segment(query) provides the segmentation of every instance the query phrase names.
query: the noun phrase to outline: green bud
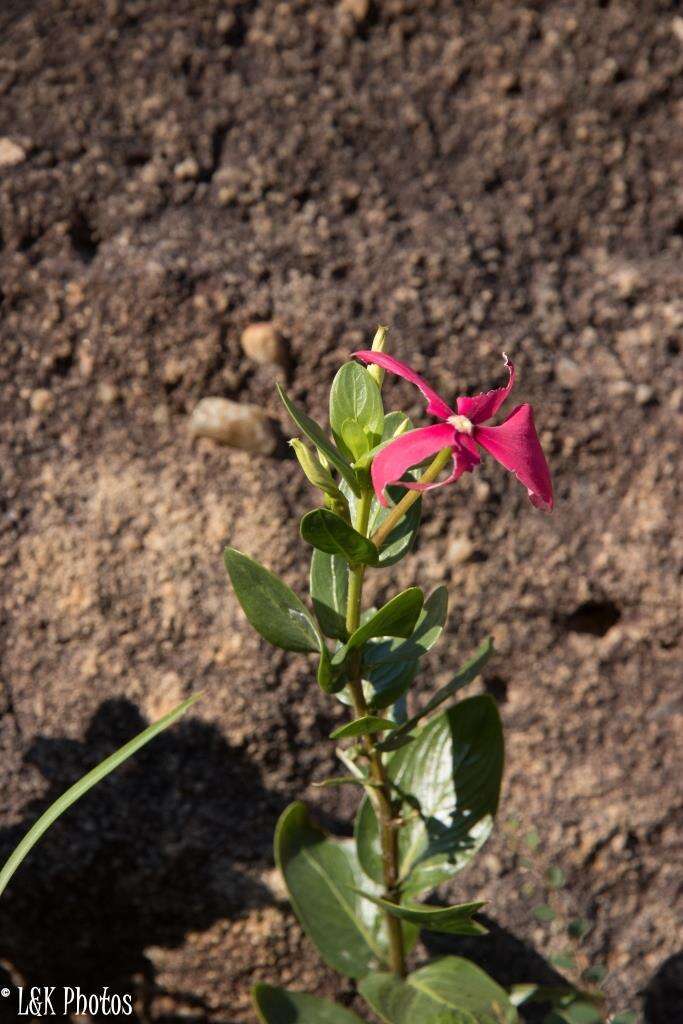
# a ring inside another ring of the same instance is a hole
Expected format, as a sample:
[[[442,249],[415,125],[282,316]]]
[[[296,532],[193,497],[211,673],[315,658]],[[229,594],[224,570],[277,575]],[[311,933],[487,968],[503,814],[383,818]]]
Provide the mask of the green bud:
[[[310,483],[336,502],[345,500],[334,480],[329,469],[323,465],[315,453],[308,448],[306,444],[299,439],[291,439],[290,444],[303,471]]]
[[[372,351],[381,352],[385,350],[388,332],[388,327],[381,325],[377,329],[371,346]],[[368,367],[368,370],[380,389],[382,385],[385,371],[379,366],[373,365]]]

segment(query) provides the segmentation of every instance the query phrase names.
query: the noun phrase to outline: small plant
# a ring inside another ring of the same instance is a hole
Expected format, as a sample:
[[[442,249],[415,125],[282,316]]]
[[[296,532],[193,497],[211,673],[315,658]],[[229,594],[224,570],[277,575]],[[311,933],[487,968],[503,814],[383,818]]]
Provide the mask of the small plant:
[[[480,901],[445,907],[422,902],[427,892],[465,868],[489,836],[498,805],[504,758],[502,726],[495,703],[487,694],[454,701],[458,691],[478,675],[494,651],[488,639],[432,698],[410,715],[406,699],[423,657],[439,640],[447,615],[447,591],[441,586],[426,597],[420,587],[409,587],[377,608],[363,605],[365,575],[390,568],[410,552],[420,526],[421,492],[452,483],[479,464],[482,448],[518,477],[535,505],[549,511],[554,503],[551,482],[529,405],[520,405],[498,426],[486,425],[511,393],[515,370],[507,358],[508,385],[477,396],[459,398],[453,409],[407,366],[385,353],[386,330],[379,328],[371,350],[355,353],[358,362],[344,363],[332,383],[329,407],[331,437],[281,390],[284,407],[312,448],[300,439],[291,443],[306,477],[321,493],[321,506],[305,514],[300,525],[301,538],[311,546],[310,610],[288,586],[245,554],[228,547],[224,558],[234,591],[251,625],[269,642],[286,650],[314,654],[320,688],[349,707],[351,719],[331,734],[344,773],[317,784],[356,786],[361,795],[352,841],[326,835],[299,801],[282,813],[275,833],[275,857],[299,922],[327,964],[353,980],[372,1011],[389,1024],[510,1023],[519,1020],[516,1005],[532,993],[510,994],[476,965],[461,957],[445,956],[408,973],[408,956],[422,929],[464,935],[485,933],[476,916]],[[355,1014],[310,995],[258,983],[253,991],[257,1013],[266,1024],[352,1024]],[[437,424],[415,429],[402,411],[385,411],[381,394],[384,370],[403,377],[419,387]],[[447,479],[438,478],[450,463]]]

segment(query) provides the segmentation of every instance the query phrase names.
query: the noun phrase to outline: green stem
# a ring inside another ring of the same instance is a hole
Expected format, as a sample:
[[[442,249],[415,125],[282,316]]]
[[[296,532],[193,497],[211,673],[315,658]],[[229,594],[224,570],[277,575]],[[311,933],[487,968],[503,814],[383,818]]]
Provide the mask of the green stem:
[[[398,879],[398,834],[395,826],[390,787],[381,754],[376,748],[374,735],[364,737],[364,748],[370,764],[370,775],[376,787],[372,796],[380,828],[385,898],[392,902],[399,902]],[[349,570],[346,622],[347,630],[350,636],[358,627],[361,615],[364,566],[356,566]],[[384,914],[389,938],[390,964],[392,971],[400,977],[406,976],[405,955],[401,921],[390,914]],[[349,688],[352,696],[355,718],[361,718],[369,713],[362,686],[362,650],[353,650],[349,665]],[[355,528],[366,537],[372,500],[372,491],[365,487],[358,503]]]
[[[416,490],[407,490],[403,497],[392,510],[379,528],[371,535],[371,539],[379,549],[393,529],[417,500],[420,496],[420,492]],[[422,484],[427,484],[433,482],[445,467],[452,455],[452,449],[448,447],[441,450],[417,481]]]

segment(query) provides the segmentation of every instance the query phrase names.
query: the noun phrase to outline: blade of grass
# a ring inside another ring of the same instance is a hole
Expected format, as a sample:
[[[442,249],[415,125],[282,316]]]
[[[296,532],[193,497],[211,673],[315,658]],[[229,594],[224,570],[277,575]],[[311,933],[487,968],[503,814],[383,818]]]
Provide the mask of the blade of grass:
[[[32,848],[57,818],[90,789],[162,731],[174,723],[193,704],[199,699],[200,693],[186,700],[159,720],[148,727],[112,754],[75,783],[44,812],[21,841],[6,861],[0,873],[0,896],[15,872]]]

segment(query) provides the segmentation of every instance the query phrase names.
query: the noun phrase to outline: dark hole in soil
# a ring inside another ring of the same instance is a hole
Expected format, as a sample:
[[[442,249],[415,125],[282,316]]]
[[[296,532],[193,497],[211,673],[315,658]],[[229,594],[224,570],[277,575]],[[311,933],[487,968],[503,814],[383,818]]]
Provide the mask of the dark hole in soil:
[[[69,232],[69,236],[74,249],[78,255],[84,262],[89,263],[95,258],[98,250],[98,243],[94,235],[93,229],[88,219],[82,211],[77,211],[72,218]]]
[[[565,630],[597,636],[603,636],[621,619],[621,612],[615,603],[609,600],[589,600],[579,605],[574,611],[560,618],[560,623]]]

